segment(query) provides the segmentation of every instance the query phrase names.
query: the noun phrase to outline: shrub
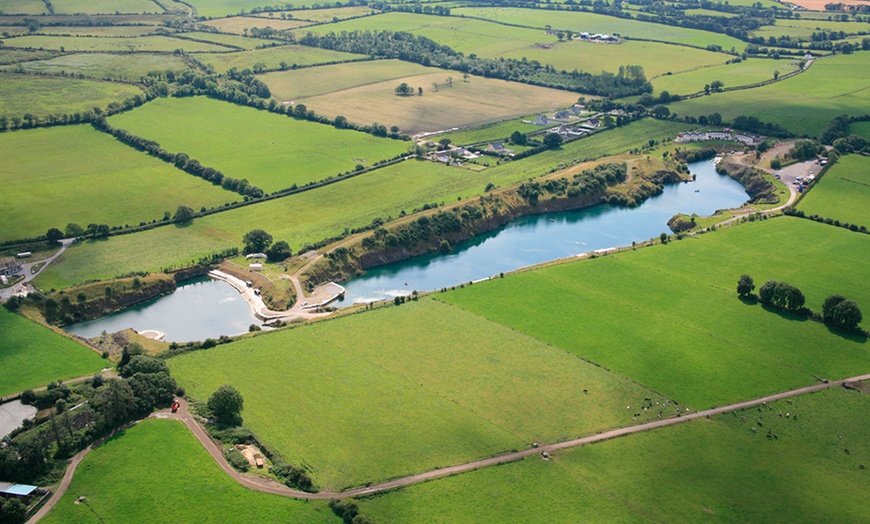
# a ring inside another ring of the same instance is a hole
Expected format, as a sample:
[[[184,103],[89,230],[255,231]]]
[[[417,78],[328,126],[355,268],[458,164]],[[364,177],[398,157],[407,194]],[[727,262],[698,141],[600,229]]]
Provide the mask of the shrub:
[[[230,448],[225,451],[224,455],[227,460],[233,467],[235,469],[239,471],[244,472],[248,471],[249,464],[247,460],[239,451],[234,448]]]

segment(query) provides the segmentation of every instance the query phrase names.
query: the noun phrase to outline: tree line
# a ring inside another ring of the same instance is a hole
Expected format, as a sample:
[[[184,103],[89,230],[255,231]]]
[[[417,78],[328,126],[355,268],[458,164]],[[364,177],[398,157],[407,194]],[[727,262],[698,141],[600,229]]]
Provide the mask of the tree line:
[[[172,153],[162,148],[157,142],[137,136],[125,130],[111,126],[103,116],[91,123],[95,129],[109,134],[126,145],[172,164],[181,170],[229,190],[253,198],[261,198],[264,194],[263,190],[251,184],[245,179],[240,180],[235,178],[226,176],[221,172],[213,168],[204,166],[197,159],[191,159],[186,153]]]
[[[830,295],[823,301],[821,313],[816,313],[805,307],[806,299],[802,291],[790,283],[772,280],[765,282],[759,289],[758,296],[753,293],[755,286],[753,278],[749,274],[744,274],[739,277],[737,285],[737,292],[739,296],[745,299],[757,300],[761,303],[774,308],[809,317],[814,320],[822,322],[829,326],[849,332],[856,332],[864,334],[859,325],[863,318],[860,309],[856,303],[839,294]]]

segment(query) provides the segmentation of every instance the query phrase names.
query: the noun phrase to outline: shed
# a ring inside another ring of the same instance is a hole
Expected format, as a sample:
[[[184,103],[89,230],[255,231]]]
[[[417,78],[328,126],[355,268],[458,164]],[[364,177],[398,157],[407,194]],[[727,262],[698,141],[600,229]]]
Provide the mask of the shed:
[[[16,484],[0,481],[0,496],[7,498],[14,498],[27,502],[34,494],[34,493],[38,488],[37,486],[22,484]]]
[[[249,269],[255,271],[259,271],[263,269],[263,264],[261,263],[252,263],[249,265]]]

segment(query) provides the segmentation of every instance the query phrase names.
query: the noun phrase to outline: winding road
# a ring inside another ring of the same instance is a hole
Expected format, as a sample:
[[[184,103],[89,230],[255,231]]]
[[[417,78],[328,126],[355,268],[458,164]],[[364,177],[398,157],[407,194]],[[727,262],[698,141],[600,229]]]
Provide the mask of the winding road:
[[[149,418],[177,419],[183,422],[209,453],[221,469],[240,484],[252,490],[298,499],[341,499],[386,491],[438,478],[514,461],[545,452],[549,453],[559,450],[587,445],[607,440],[721,414],[753,407],[775,401],[860,381],[870,380],[870,373],[859,376],[817,384],[737,403],[628,427],[616,429],[584,437],[474,461],[340,492],[328,492],[309,493],[292,489],[271,479],[241,474],[227,462],[219,445],[212,441],[205,430],[189,411],[187,402],[182,399],[180,408],[175,415],[166,410],[153,413]],[[93,444],[73,457],[62,480],[48,502],[28,520],[28,524],[34,524],[50,512],[67,491],[79,463],[93,449]]]

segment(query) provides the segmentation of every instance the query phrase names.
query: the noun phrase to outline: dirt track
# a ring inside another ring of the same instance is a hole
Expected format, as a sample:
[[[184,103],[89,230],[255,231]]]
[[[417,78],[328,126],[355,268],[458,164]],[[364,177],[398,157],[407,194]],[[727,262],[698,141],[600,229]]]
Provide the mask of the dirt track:
[[[870,373],[859,376],[818,384],[716,408],[690,413],[680,416],[613,430],[589,436],[470,462],[341,492],[328,492],[308,493],[292,489],[271,479],[244,475],[233,469],[226,460],[220,447],[211,440],[207,433],[189,412],[187,402],[182,400],[178,414],[172,414],[165,410],[152,414],[149,418],[178,419],[184,423],[205,448],[223,471],[244,486],[257,491],[299,499],[341,499],[385,491],[446,476],[519,460],[533,455],[586,445],[690,421],[696,419],[748,408],[770,402],[839,386],[846,383],[870,380]],[[48,502],[27,523],[35,524],[54,507],[67,490],[77,467],[93,446],[89,446],[73,458],[59,486]]]

